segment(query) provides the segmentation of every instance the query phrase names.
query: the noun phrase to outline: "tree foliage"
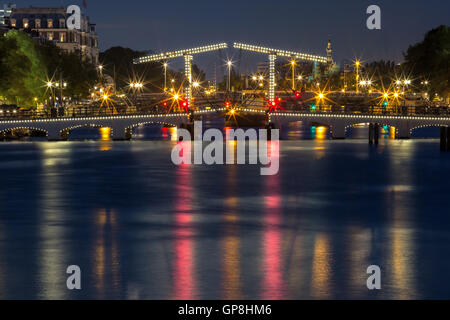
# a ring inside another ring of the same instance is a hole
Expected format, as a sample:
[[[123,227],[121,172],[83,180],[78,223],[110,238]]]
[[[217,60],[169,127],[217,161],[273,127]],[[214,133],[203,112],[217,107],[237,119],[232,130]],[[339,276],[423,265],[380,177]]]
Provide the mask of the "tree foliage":
[[[40,56],[32,39],[22,32],[13,30],[9,32],[4,36],[0,37],[0,95],[4,101],[22,106],[33,106],[35,97],[41,98],[45,94],[44,83],[46,72],[45,67],[41,62]]]
[[[435,92],[443,96],[450,96],[450,27],[442,25],[437,28],[430,31],[426,34],[423,41],[409,47],[405,55],[405,63],[416,77],[423,77],[430,81],[432,92]]]
[[[112,77],[116,82],[118,88],[124,89],[129,85],[130,81],[140,81],[146,83],[147,88],[153,91],[160,91],[164,81],[163,66],[161,62],[155,62],[137,65],[133,64],[133,59],[146,55],[146,53],[141,51],[137,51],[127,48],[116,46],[105,51],[100,54],[100,60],[105,67],[104,72]]]
[[[394,81],[398,79],[402,79],[408,76],[407,72],[403,66],[391,61],[379,60],[381,61],[374,61],[367,64],[362,68],[362,73],[365,78],[375,80],[382,83],[378,83],[378,85],[381,85],[388,89]]]
[[[51,43],[38,44],[28,35],[23,31],[12,30],[0,37],[0,100],[7,103],[16,104],[21,107],[27,107],[31,108],[37,105],[35,98],[41,102],[48,98],[49,94],[45,84],[50,80],[55,81],[64,80],[68,85],[64,92],[65,96],[78,99],[88,96],[90,87],[96,82],[97,76],[95,66],[88,61],[84,61],[78,52],[68,53]]]
[[[52,43],[45,43],[37,47],[41,56],[43,65],[44,65],[47,71],[47,79],[54,81],[65,81],[68,85],[64,91],[64,95],[78,100],[79,99],[86,98],[89,94],[89,90],[94,86],[97,81],[97,72],[96,67],[89,61],[81,59],[81,52],[74,52],[68,53],[59,48]]]

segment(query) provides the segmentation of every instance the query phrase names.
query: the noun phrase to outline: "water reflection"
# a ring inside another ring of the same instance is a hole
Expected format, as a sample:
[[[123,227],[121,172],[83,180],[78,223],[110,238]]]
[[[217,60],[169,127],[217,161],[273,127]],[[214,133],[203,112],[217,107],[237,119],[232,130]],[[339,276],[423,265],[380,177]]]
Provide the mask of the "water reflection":
[[[447,154],[438,153],[439,142],[409,141],[387,141],[383,148],[368,148],[367,143],[358,141],[332,142],[317,140],[272,142],[274,149],[281,146],[280,174],[261,178],[258,168],[248,166],[175,166],[169,161],[173,143],[138,142],[112,144],[115,152],[98,152],[98,143],[49,143],[1,145],[0,172],[5,182],[0,194],[0,297],[63,299],[67,298],[114,299],[132,296],[130,288],[136,283],[139,298],[173,299],[222,298],[226,299],[369,298],[450,298],[449,277],[443,270],[449,267],[448,225],[445,183],[449,177],[448,162]],[[80,263],[83,271],[83,290],[75,294],[67,291],[65,271],[68,265]],[[382,269],[382,290],[377,294],[366,289],[366,268],[377,263]],[[318,152],[328,155],[317,162]]]
[[[64,201],[65,193],[64,179],[59,166],[67,162],[68,153],[59,151],[58,147],[54,145],[41,143],[42,153],[42,166],[41,192],[40,196],[41,202],[39,220],[39,251],[38,255],[39,273],[40,284],[46,290],[41,290],[39,298],[49,300],[60,299],[64,299],[68,297],[68,291],[66,285],[65,271],[68,265],[67,252],[68,254],[66,228],[64,222],[65,220],[61,209],[65,205]]]
[[[111,150],[112,146],[111,132],[111,128],[107,127],[103,127],[99,129],[101,138],[100,139],[100,150],[103,151],[107,151]]]
[[[323,140],[327,139],[327,134],[328,128],[323,126],[315,127],[314,125],[311,130],[313,140],[314,139],[319,140]]]
[[[226,186],[227,194],[224,203],[225,210],[224,214],[225,234],[222,247],[223,247],[223,299],[230,300],[237,300],[242,299],[241,284],[241,271],[240,265],[241,261],[240,250],[240,244],[238,204],[238,195],[235,194],[236,190],[237,177],[236,176],[237,166],[230,166],[227,171]]]
[[[417,264],[414,255],[415,249],[414,227],[411,223],[411,209],[413,199],[412,194],[412,173],[409,167],[402,161],[392,161],[390,169],[392,173],[390,174],[391,183],[386,189],[386,202],[389,204],[387,213],[389,214],[391,223],[389,228],[390,246],[390,256],[386,260],[392,263],[389,274],[392,279],[391,285],[394,287],[393,298],[398,299],[406,299],[417,296],[416,288],[414,284],[414,279],[416,279],[416,269]],[[415,151],[413,145],[408,141],[407,146],[402,149],[407,160],[413,157]]]
[[[154,123],[143,125],[132,128],[132,135],[133,139],[141,139],[156,140],[173,141],[177,141],[177,127],[169,127]]]
[[[98,297],[103,299],[112,294],[116,295],[120,295],[121,289],[120,268],[120,259],[118,241],[119,234],[118,233],[118,227],[117,215],[115,211],[102,208],[95,211],[94,234],[94,241],[92,257],[92,261],[94,273],[93,278]]]
[[[332,269],[331,266],[331,253],[330,242],[327,235],[323,233],[319,233],[315,238],[314,244],[313,255],[312,267],[311,284],[311,297],[319,299],[330,299],[330,282]]]
[[[174,257],[173,290],[172,297],[176,300],[191,300],[197,298],[195,272],[195,258],[194,227],[192,201],[193,192],[192,187],[191,171],[192,167],[189,165],[181,165],[176,168],[176,194],[174,216],[175,220],[174,229]]]
[[[6,256],[4,252],[5,249],[3,243],[4,245],[4,239],[5,231],[3,225],[2,219],[0,217],[0,299],[2,300],[6,299],[5,284],[5,277],[8,273],[6,272],[8,271],[6,267],[7,266],[6,262],[7,262]]]
[[[392,126],[389,126],[385,125],[387,126],[382,126],[380,129],[380,133],[382,138],[387,139],[394,140],[396,136],[396,128]]]
[[[282,212],[281,193],[279,181],[280,175],[267,176],[265,180],[264,203],[264,218],[263,247],[263,281],[261,298],[267,300],[277,300],[285,298],[285,285],[283,277],[283,252],[282,243],[283,239],[282,234],[282,222],[283,217]],[[268,147],[269,151],[275,149],[276,151],[279,147],[279,142],[272,141]],[[270,156],[275,156],[279,153],[276,152]]]
[[[348,273],[346,277],[351,284],[352,290],[349,291],[352,298],[357,299],[367,292],[367,288],[363,285],[366,281],[368,276],[365,269],[376,262],[370,261],[370,257],[373,252],[372,243],[373,239],[371,230],[357,225],[351,225],[347,228],[346,233],[348,236],[348,242],[349,246],[348,251],[348,256],[349,266]]]

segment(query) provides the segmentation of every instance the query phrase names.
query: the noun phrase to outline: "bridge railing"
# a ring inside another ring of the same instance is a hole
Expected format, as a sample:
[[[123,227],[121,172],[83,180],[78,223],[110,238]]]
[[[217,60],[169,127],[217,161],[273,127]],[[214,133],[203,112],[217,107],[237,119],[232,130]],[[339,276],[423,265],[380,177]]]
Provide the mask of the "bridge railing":
[[[372,106],[347,106],[325,105],[321,106],[309,105],[303,105],[301,106],[286,106],[284,111],[289,112],[314,113],[352,114],[371,115],[389,115],[412,116],[416,115],[419,116],[450,116],[450,107],[446,106],[445,107],[423,106],[378,106],[380,105]]]
[[[70,113],[60,113],[56,112],[52,113],[48,112],[44,112],[22,111],[14,113],[8,113],[0,114],[0,121],[28,120],[57,119],[71,119],[91,117],[106,117],[119,116],[160,115],[165,115],[170,116],[179,114],[184,112],[180,110],[178,110],[170,113],[165,110],[160,111],[158,110],[151,110],[143,112],[142,111],[121,113],[115,112],[101,112],[93,111]]]
[[[450,116],[450,107],[418,106],[415,107],[403,106],[339,106],[321,105],[317,106],[304,104],[306,105],[282,105],[283,109],[277,111],[284,112],[322,114],[342,114],[365,115],[388,115],[411,116],[441,116],[446,117]],[[110,110],[94,110],[87,108],[84,109],[80,108],[75,112],[45,112],[21,111],[6,113],[0,113],[0,121],[28,120],[51,119],[69,119],[91,117],[131,116],[148,115],[164,115],[169,116],[184,113],[182,110],[174,110],[169,113],[167,109],[159,109],[137,110],[134,112],[126,112],[120,113]],[[236,108],[238,112],[261,113],[266,112],[268,108],[250,105]],[[224,113],[224,108],[212,108],[208,110],[193,111],[194,114],[203,114],[206,112],[213,112]]]

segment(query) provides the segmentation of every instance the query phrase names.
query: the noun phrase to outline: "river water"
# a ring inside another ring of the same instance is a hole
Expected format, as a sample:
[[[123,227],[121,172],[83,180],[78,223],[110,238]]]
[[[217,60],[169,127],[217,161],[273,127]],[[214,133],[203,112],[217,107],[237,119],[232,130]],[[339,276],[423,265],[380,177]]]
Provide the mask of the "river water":
[[[6,142],[0,144],[0,299],[344,299],[381,299],[450,298],[450,212],[449,208],[450,154],[439,152],[439,141],[435,139],[391,140],[388,132],[377,147],[370,147],[365,139],[327,140],[326,128],[308,128],[304,130],[288,130],[283,133],[286,140],[280,141],[280,173],[274,176],[260,176],[260,166],[174,166],[169,159],[175,142],[171,142],[172,129],[137,129],[137,138],[149,137],[154,140],[136,140],[129,142],[111,142],[105,132],[96,133],[101,141],[35,142]],[[69,291],[66,286],[66,267],[77,264],[82,270],[82,291]],[[381,290],[369,291],[366,286],[367,268],[370,264],[381,267]],[[353,137],[364,137],[365,128],[352,132]]]

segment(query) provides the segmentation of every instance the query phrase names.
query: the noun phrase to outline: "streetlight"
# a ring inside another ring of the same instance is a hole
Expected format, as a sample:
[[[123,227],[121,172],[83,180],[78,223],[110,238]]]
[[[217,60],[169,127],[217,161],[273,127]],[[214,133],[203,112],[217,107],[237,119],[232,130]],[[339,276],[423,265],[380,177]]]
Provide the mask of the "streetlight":
[[[98,65],[98,69],[100,74],[100,77],[103,78],[103,67],[104,69],[103,65],[99,64],[101,65]]]
[[[168,63],[166,62],[163,64],[164,68],[164,91],[168,90],[167,89],[167,71]]]
[[[356,68],[356,93],[359,93],[359,72],[360,64],[360,60],[356,60],[355,62]]]
[[[232,61],[227,61],[228,71],[228,88],[227,88],[229,92],[231,89],[231,73]]]
[[[292,89],[294,92],[296,88],[295,83],[295,70],[296,62],[295,60],[291,60],[292,76]]]

